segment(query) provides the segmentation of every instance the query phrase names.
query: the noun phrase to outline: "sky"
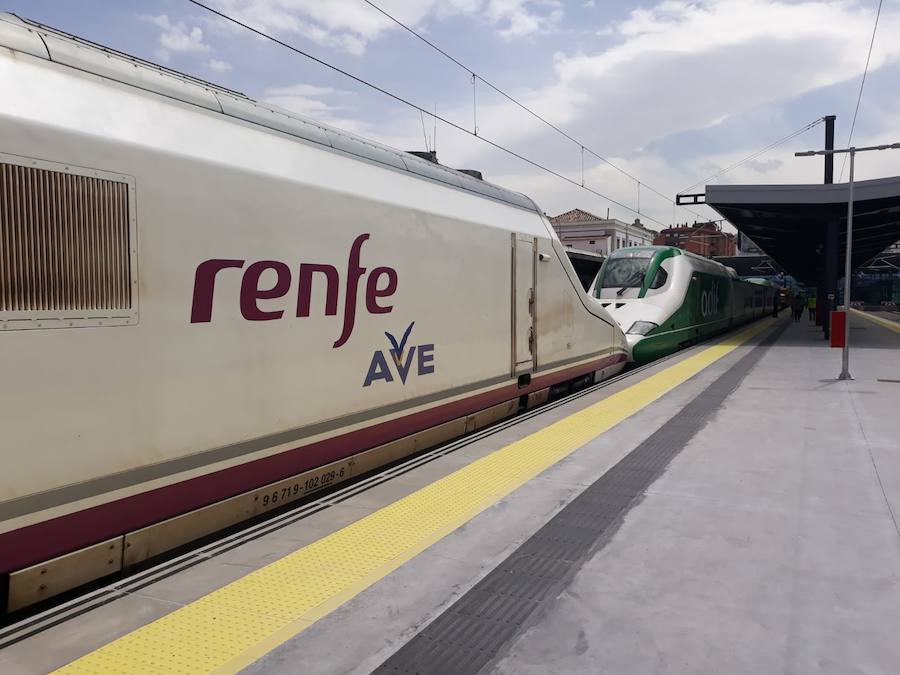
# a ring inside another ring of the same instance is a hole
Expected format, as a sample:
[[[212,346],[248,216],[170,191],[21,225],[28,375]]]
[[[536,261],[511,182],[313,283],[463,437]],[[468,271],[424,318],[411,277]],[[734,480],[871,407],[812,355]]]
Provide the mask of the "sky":
[[[407,24],[469,68],[463,69],[386,18],[363,0],[204,0],[212,7],[437,114],[478,136],[457,130],[289,50],[227,22],[187,0],[6,0],[3,9],[267,101],[405,151],[435,147],[442,165],[481,170],[487,180],[530,195],[550,216],[575,208],[632,221],[637,215],[654,230],[675,223],[718,217],[709,207],[674,208],[672,196],[824,115],[836,114],[836,145],[846,146],[875,19],[877,0],[735,0],[616,2],[597,0],[373,0],[374,4]],[[865,145],[900,141],[900,30],[900,0],[884,0],[852,144]],[[720,183],[821,183],[822,158],[794,158],[793,152],[823,147],[823,124],[715,179]],[[857,155],[856,179],[900,175],[900,150]],[[471,72],[497,86],[578,141],[567,139],[479,81],[473,87]],[[483,142],[494,142],[574,180],[575,186]],[[582,183],[621,205],[579,188]],[[836,181],[841,173],[841,159],[836,160]]]

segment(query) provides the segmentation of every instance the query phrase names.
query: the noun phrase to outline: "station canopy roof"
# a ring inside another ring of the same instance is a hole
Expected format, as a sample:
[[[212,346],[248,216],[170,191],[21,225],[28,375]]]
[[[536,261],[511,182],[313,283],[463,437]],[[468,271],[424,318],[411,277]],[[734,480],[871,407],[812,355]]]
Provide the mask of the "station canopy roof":
[[[829,221],[837,221],[839,230],[839,276],[842,276],[845,253],[847,208],[849,184],[842,183],[826,185],[706,185],[706,204],[714,209],[754,242],[790,274],[804,282],[814,284],[821,278],[824,257],[826,226]],[[852,268],[857,268],[900,239],[900,176],[854,182],[854,202]]]
[[[741,277],[770,277],[785,273],[783,269],[767,255],[741,255],[739,256],[719,256],[712,258],[716,261],[734,269],[737,274]]]

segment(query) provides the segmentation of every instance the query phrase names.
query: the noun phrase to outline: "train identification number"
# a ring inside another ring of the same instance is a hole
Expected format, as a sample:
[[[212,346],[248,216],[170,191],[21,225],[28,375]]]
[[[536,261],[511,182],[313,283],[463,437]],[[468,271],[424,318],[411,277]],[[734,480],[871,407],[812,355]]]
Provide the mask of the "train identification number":
[[[338,483],[350,477],[350,467],[344,463],[344,465],[335,466],[316,473],[311,472],[297,477],[292,481],[288,481],[265,488],[256,494],[255,498],[261,508],[266,509],[288,502]]]

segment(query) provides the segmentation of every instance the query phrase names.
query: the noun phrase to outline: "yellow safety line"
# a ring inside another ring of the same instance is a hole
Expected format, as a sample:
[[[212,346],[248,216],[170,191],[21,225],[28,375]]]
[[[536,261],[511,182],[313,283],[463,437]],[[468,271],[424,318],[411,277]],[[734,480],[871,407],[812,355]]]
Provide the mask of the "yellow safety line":
[[[240,670],[320,619],[569,454],[654,401],[773,324],[769,318],[615,394],[484,457],[431,484],[335,532],[241,578],[86,655],[57,671],[63,673],[232,673]]]
[[[866,312],[850,308],[850,310],[853,314],[880,325],[893,331],[900,333],[900,323],[872,315]]]

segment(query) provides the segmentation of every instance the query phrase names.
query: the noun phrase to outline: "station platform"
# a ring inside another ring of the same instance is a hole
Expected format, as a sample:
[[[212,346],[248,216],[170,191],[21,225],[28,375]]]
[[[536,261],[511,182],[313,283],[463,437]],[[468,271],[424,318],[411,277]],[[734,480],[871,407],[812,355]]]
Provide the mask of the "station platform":
[[[858,315],[877,320],[881,320],[882,324],[892,328],[895,324],[900,324],[900,311],[877,310],[873,311],[862,312]],[[859,310],[855,310],[854,311],[859,312]],[[889,322],[886,324],[882,322]]]
[[[897,673],[900,656],[900,422],[900,322],[855,311],[851,313],[851,381],[837,381],[842,353],[825,345],[819,328],[782,315],[677,354],[563,402],[552,404],[456,442],[131,577],[114,582],[0,631],[2,673],[205,672],[292,673]]]

